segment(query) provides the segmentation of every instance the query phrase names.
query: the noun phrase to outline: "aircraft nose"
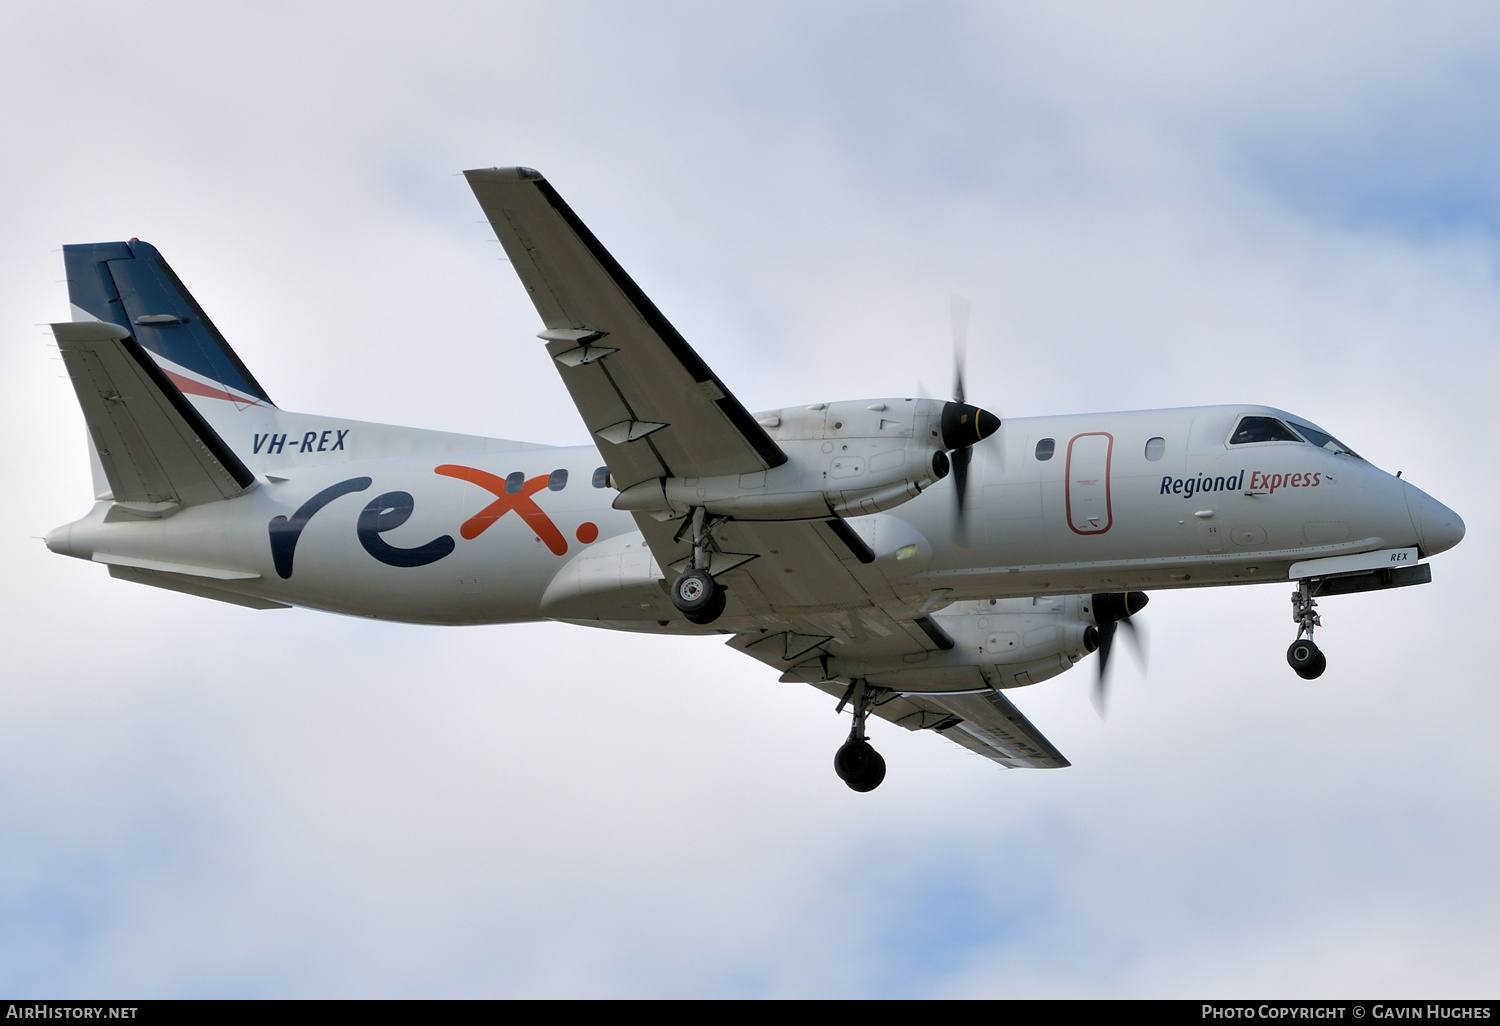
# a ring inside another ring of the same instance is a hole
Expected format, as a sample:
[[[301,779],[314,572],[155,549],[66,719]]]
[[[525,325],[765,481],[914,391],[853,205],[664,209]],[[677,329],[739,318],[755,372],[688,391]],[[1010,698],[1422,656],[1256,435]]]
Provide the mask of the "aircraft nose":
[[[1428,556],[1447,550],[1457,545],[1465,535],[1465,526],[1458,514],[1411,484],[1403,481],[1409,511],[1418,535],[1423,555]]]

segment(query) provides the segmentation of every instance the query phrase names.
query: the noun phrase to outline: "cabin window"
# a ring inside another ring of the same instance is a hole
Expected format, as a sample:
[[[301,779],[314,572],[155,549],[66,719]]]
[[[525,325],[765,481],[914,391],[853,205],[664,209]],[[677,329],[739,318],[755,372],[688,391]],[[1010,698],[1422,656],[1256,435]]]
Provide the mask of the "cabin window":
[[[1165,450],[1165,441],[1164,437],[1157,436],[1151,438],[1146,442],[1144,451],[1145,459],[1149,461],[1159,461],[1163,458]]]
[[[1301,436],[1312,444],[1338,454],[1348,455],[1357,459],[1361,459],[1356,453],[1328,434],[1307,424],[1293,421],[1292,425]]]
[[[552,472],[548,480],[548,489],[552,491],[559,491],[566,487],[568,479],[568,471],[565,469],[557,469]]]
[[[1231,445],[1280,441],[1301,442],[1300,438],[1278,419],[1264,416],[1247,416],[1242,418],[1230,441]]]
[[[1046,461],[1051,459],[1055,452],[1055,439],[1051,438],[1045,438],[1038,441],[1035,450],[1035,458],[1039,461]]]
[[[606,465],[596,468],[592,476],[592,487],[602,489],[608,486],[609,471]]]
[[[525,474],[519,470],[508,475],[505,480],[505,490],[507,494],[518,494],[521,492],[525,482]]]

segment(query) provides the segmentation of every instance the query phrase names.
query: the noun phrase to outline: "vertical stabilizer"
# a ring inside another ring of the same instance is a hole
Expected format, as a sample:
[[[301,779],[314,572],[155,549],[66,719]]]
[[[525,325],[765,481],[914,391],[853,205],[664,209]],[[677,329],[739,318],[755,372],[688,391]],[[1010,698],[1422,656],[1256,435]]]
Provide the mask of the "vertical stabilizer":
[[[64,246],[70,304],[89,317],[119,325],[153,357],[172,382],[186,395],[229,400],[240,406],[274,406],[269,397],[159,253],[148,243],[133,241]]]

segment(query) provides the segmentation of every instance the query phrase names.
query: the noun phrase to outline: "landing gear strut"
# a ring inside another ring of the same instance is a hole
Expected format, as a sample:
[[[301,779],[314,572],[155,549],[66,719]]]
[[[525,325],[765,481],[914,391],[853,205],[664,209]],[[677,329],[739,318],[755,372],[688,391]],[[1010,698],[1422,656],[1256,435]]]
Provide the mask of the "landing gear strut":
[[[1326,668],[1327,658],[1313,641],[1314,628],[1321,625],[1321,620],[1316,611],[1317,604],[1313,594],[1312,581],[1302,580],[1291,597],[1293,608],[1293,619],[1298,625],[1298,637],[1287,650],[1287,662],[1300,677],[1309,680],[1319,678]]]
[[[693,534],[693,566],[678,577],[671,588],[671,598],[674,605],[690,622],[702,625],[712,623],[723,613],[726,603],[725,589],[720,585],[709,571],[710,563],[711,529],[702,506],[694,509],[689,524]]]
[[[856,680],[837,708],[839,712],[848,701],[853,703],[853,725],[848,739],[837,751],[834,760],[835,773],[855,792],[867,792],[879,787],[887,771],[884,760],[865,738],[865,721],[869,711],[870,690],[865,680]]]

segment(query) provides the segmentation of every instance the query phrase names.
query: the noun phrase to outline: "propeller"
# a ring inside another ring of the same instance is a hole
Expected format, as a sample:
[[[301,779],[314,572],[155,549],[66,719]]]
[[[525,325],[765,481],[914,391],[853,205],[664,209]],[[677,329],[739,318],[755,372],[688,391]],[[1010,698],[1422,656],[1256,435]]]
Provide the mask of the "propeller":
[[[951,298],[951,321],[953,342],[954,368],[953,401],[958,404],[965,405],[965,371],[967,339],[970,305],[966,298],[956,295]],[[950,456],[955,488],[955,540],[960,547],[966,548],[968,544],[964,512],[969,468],[974,450],[971,444],[953,450]]]
[[[965,362],[970,305],[968,300],[963,297],[954,295],[951,300],[952,306],[952,328],[955,372],[954,377],[953,397],[955,402],[965,403]]]
[[[1124,626],[1144,672],[1147,659],[1146,653],[1147,645],[1144,627],[1138,627],[1131,617],[1147,605],[1149,596],[1142,592],[1100,593],[1091,596],[1091,610],[1097,626],[1092,640],[1096,640],[1099,656],[1098,671],[1091,697],[1095,708],[1102,719],[1105,714],[1107,694],[1107,672],[1116,630]]]
[[[968,546],[964,511],[970,464],[972,460],[974,444],[996,432],[1001,427],[1001,420],[995,415],[966,403],[965,360],[969,314],[969,302],[963,298],[955,296],[952,301],[952,318],[954,349],[954,400],[944,404],[941,416],[941,436],[944,449],[950,452],[950,462],[954,478],[956,499],[954,540],[961,547]]]

